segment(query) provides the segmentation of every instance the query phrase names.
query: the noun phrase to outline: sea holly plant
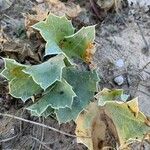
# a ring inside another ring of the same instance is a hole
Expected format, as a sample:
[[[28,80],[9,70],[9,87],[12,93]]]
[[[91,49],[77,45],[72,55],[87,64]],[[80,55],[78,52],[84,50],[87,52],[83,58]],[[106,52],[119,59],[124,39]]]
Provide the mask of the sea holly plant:
[[[31,65],[21,64],[12,59],[7,58],[3,58],[5,63],[5,67],[1,74],[8,80],[9,86],[9,94],[16,98],[20,98],[24,103],[28,100],[32,100],[30,107],[25,108],[30,111],[31,115],[41,117],[39,116],[47,117],[54,113],[59,123],[64,123],[73,120],[77,123],[76,133],[78,137],[77,141],[83,143],[91,150],[95,150],[100,149],[104,146],[115,146],[105,142],[108,134],[110,134],[119,146],[124,144],[124,142],[131,138],[141,138],[149,129],[150,124],[147,118],[139,109],[137,99],[125,103],[128,97],[123,92],[123,90],[113,90],[105,89],[99,92],[97,86],[100,80],[97,73],[96,69],[92,68],[91,62],[95,49],[94,43],[95,33],[95,26],[82,27],[77,33],[70,20],[68,20],[65,16],[59,17],[49,13],[45,21],[41,21],[33,26],[34,29],[38,30],[43,38],[46,42],[45,49],[45,56],[50,56],[48,60],[36,65]],[[83,69],[84,68],[74,62],[85,62],[87,67]]]
[[[34,65],[29,65],[21,64],[12,59],[4,58],[5,66],[4,70],[0,73],[9,81],[9,92],[13,97],[18,98],[25,102],[30,99],[34,100],[32,105],[27,108],[31,113],[33,115],[37,116],[41,116],[48,117],[51,113],[55,113],[57,118],[60,123],[65,122],[76,119],[79,113],[87,106],[94,96],[94,93],[97,92],[97,86],[99,79],[96,70],[85,70],[78,66],[74,63],[74,59],[87,63],[90,63],[91,57],[93,53],[94,47],[93,43],[95,35],[95,26],[84,27],[76,32],[70,20],[68,20],[65,16],[59,17],[49,13],[46,20],[38,23],[33,26],[34,29],[38,30],[46,42],[45,49],[45,56],[52,56],[48,60],[40,64]],[[35,100],[36,95],[42,95]],[[66,117],[63,115],[67,115]]]

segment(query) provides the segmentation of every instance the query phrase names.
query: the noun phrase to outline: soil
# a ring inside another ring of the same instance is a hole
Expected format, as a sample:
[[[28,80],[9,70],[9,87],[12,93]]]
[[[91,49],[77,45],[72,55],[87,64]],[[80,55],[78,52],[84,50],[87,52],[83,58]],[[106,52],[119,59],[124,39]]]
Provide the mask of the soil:
[[[150,11],[146,11],[143,9],[135,6],[132,8],[127,7],[118,13],[107,13],[102,21],[91,9],[90,3],[80,2],[80,5],[84,10],[77,17],[73,18],[73,22],[76,27],[80,28],[85,25],[97,24],[96,29],[96,37],[95,41],[97,50],[94,56],[94,64],[97,66],[99,75],[101,79],[100,85],[100,89],[106,88],[115,88],[124,89],[125,93],[129,95],[128,100],[138,96],[140,109],[147,115],[150,116],[150,72]],[[39,5],[35,0],[7,0],[9,3],[5,9],[0,9],[0,31],[1,29],[0,38],[0,56],[13,58],[21,63],[32,64],[36,64],[40,62],[43,51],[44,43],[40,43],[37,38],[33,37],[28,38],[25,26],[25,13],[34,14],[33,7]],[[5,150],[26,150],[30,149],[35,150],[39,149],[44,150],[50,149],[55,150],[86,150],[87,148],[83,145],[77,143],[75,139],[38,126],[13,119],[7,118],[0,116],[0,141],[3,140],[0,144],[0,149]],[[0,112],[14,115],[23,118],[43,123],[71,134],[74,134],[75,126],[74,122],[59,125],[54,116],[51,116],[46,119],[33,117],[24,109],[28,104],[25,104],[17,99],[12,98],[8,93],[8,82],[2,77],[0,77]],[[124,80],[123,84],[119,85],[114,82],[114,78],[121,75]],[[115,64],[120,59],[124,62],[123,66],[119,67]],[[132,149],[138,150],[139,143],[136,143],[136,146],[132,146]],[[144,149],[150,149],[150,145],[146,143]],[[0,70],[4,64],[0,62]],[[78,4],[79,1],[72,1]],[[22,50],[26,48],[26,52]],[[7,42],[3,43],[5,39]]]

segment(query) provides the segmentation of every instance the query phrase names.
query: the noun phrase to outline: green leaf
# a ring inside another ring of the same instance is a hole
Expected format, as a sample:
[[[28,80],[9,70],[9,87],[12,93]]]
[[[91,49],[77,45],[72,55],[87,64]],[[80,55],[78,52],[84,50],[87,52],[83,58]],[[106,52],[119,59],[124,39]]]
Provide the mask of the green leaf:
[[[105,105],[106,102],[110,101],[121,100],[121,96],[123,95],[123,90],[122,89],[118,89],[110,90],[106,88],[105,88],[97,94],[95,96],[96,99],[98,99],[98,104],[101,106]]]
[[[95,26],[92,26],[84,27],[80,30],[74,34],[74,28],[71,23],[65,16],[61,17],[56,16],[52,14],[50,14],[45,21],[42,21],[34,25],[33,28],[39,30],[42,36],[45,40],[47,42],[46,45],[45,55],[57,54],[61,53],[65,53],[65,54],[69,60],[69,61],[75,58],[78,58],[84,60],[86,63],[87,59],[90,59],[94,49],[92,45],[94,41],[95,35]]]
[[[12,79],[9,84],[9,92],[12,96],[16,98],[20,98],[25,102],[26,100],[39,93],[42,91],[41,87],[34,82],[31,76],[21,73],[23,74],[19,77]]]
[[[41,64],[28,67],[29,68],[24,69],[24,72],[32,76],[34,81],[41,86],[44,90],[48,88],[50,86],[56,81],[60,81],[62,77],[62,70],[65,66],[64,61],[63,62],[64,56],[62,55],[58,55]]]
[[[7,78],[10,82],[9,83],[9,92],[13,97],[17,98],[21,98],[24,102],[28,99],[32,97],[32,96],[41,92],[41,87],[34,82],[31,76],[28,75],[23,72],[23,68],[24,69],[28,66],[17,63],[15,60],[5,58],[4,60],[5,62],[5,68],[2,73],[3,76]]]
[[[74,98],[73,104],[71,108],[61,108],[58,110],[56,110],[56,114],[60,122],[67,122],[73,120],[75,120],[80,112],[86,107],[93,98],[95,93],[97,90],[97,83],[99,80],[98,76],[95,70],[93,71],[86,71],[78,70],[77,68],[69,67],[63,69],[63,78],[72,86],[75,93],[76,93],[77,97]]]
[[[4,58],[5,68],[1,73],[6,79],[10,81],[11,80],[14,78],[22,76],[23,72],[21,71],[26,68],[26,66],[19,63],[12,59]]]
[[[49,106],[41,115],[42,117],[46,118],[54,113],[54,109]],[[35,116],[39,117],[39,116],[35,111],[31,111],[31,116]]]
[[[61,46],[60,46],[63,51],[66,55],[68,57],[71,59],[76,58],[82,59],[82,60],[86,61],[86,57],[90,57],[89,55],[93,52],[90,52],[90,51],[94,48],[89,46],[94,42],[95,36],[95,26],[87,26],[89,27],[84,27],[80,30],[74,34],[66,37],[64,39],[61,43]],[[88,53],[89,53],[90,54],[86,54]],[[87,53],[88,50],[89,52],[88,51]]]
[[[39,30],[42,36],[45,40],[47,42],[46,45],[45,55],[57,54],[62,53],[62,51],[60,47],[59,48],[60,43],[64,38],[66,36],[72,35],[74,32],[74,27],[72,25],[71,21],[70,21],[64,16],[60,17],[53,15],[55,14],[50,14],[45,21],[42,21],[34,25],[33,28]]]
[[[83,107],[79,100],[79,98],[74,98],[73,103],[71,108],[65,107],[67,108],[61,108],[57,110],[55,110],[56,115],[59,122],[60,123],[64,123],[68,122],[72,120],[76,120],[77,117],[80,112],[83,111],[84,108]]]
[[[73,99],[76,95],[72,89],[72,87],[64,80],[61,81],[63,82],[58,81],[48,89],[45,92],[45,93],[42,98],[41,98],[35,103],[27,108],[27,109],[32,111],[33,113],[33,111],[37,114],[39,115],[37,116],[41,116],[42,114],[49,106],[53,108],[53,109],[57,109],[67,107],[71,107],[73,100]]]

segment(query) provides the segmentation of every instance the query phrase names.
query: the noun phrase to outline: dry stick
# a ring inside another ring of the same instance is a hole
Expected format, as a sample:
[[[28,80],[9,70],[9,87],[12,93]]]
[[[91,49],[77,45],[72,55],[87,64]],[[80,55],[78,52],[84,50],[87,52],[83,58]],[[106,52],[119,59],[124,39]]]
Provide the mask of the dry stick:
[[[90,0],[90,2],[91,6],[95,13],[98,18],[101,19],[99,15],[99,12],[94,1],[95,0]]]
[[[16,135],[12,137],[6,139],[0,140],[0,143],[5,142],[7,142],[17,137],[19,135]]]
[[[138,22],[136,21],[135,21],[138,27],[143,40],[145,45],[145,49],[148,53],[149,51],[149,46],[145,38],[142,30]],[[135,20],[135,17],[134,18]]]
[[[0,113],[1,116],[9,117],[15,119],[23,121],[29,123],[40,126],[44,127],[59,133],[62,134],[63,134],[70,137],[76,138],[77,136],[70,134],[67,133],[59,130],[55,128],[48,126],[44,124],[35,122],[30,120],[24,119],[13,115]]]
[[[144,71],[147,67],[148,65],[149,67],[150,63],[149,61],[141,70],[140,73]],[[138,88],[141,82],[141,81],[140,79],[135,90],[134,95],[135,95],[138,90]],[[148,95],[146,94],[148,93],[143,92],[145,93],[142,92],[144,91],[138,91],[141,92],[144,94]],[[150,96],[149,93],[148,96]]]
[[[46,128],[42,127],[42,129],[41,133],[42,131],[41,136],[41,140],[39,141],[43,142],[44,136],[44,129]],[[40,142],[39,150],[41,150],[42,146],[42,144]],[[42,118],[42,122],[44,125],[44,121],[45,121],[43,116]]]
[[[84,138],[92,138],[90,137],[86,137],[73,135],[62,131],[52,127],[48,126],[44,124],[35,122],[30,120],[24,119],[13,115],[0,113],[1,116],[8,117],[19,120],[29,123],[36,125],[41,126],[45,128],[47,128],[56,132],[70,137],[77,138],[77,137]]]
[[[44,147],[49,150],[53,150],[47,146],[42,142],[38,139],[34,137],[31,136],[31,138],[37,141],[38,142]]]

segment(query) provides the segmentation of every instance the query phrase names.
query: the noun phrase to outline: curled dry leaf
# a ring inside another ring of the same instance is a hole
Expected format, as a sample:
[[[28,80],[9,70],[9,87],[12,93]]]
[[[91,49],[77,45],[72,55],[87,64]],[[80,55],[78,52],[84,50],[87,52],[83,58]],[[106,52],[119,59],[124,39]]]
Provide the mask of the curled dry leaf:
[[[139,111],[137,98],[125,103],[112,101],[106,102],[104,106],[98,106],[97,101],[90,104],[85,111],[80,114],[76,121],[77,126],[76,129],[76,135],[78,136],[77,141],[84,144],[91,150],[100,150],[105,147],[109,147],[116,148],[119,144],[120,148],[124,148],[126,142],[130,139],[137,139],[142,140],[143,136],[148,132],[150,131],[150,125],[149,127],[150,122],[147,118],[143,113]]]
[[[49,6],[49,10],[50,12],[55,14],[56,15],[61,16],[65,14],[71,18],[77,17],[78,15],[82,10],[80,6],[75,4],[71,2],[64,3],[58,0],[48,0],[46,1],[48,6]]]
[[[89,149],[90,150],[101,150],[102,148],[107,146],[112,147],[116,147],[116,144],[114,143],[118,143],[119,145],[119,138],[117,134],[116,128],[112,120],[109,116],[105,114],[105,111],[103,107],[98,107],[96,102],[94,103],[90,103],[90,104],[86,110],[82,113],[79,116],[76,121],[77,125],[76,130],[76,135],[80,137],[86,137],[84,138],[77,138],[77,142],[85,144]]]
[[[121,1],[123,0],[97,0],[97,2],[96,2],[100,8],[107,12],[108,11],[111,9],[116,10],[118,13],[118,9],[121,8]]]
[[[32,59],[36,62],[39,62],[39,58],[38,54],[33,51],[33,47],[26,41],[24,41],[18,40],[20,41],[12,42],[8,42],[8,41],[4,43],[3,44],[1,51],[4,52],[4,53],[12,58],[16,58],[14,59],[21,61],[22,63],[25,59],[26,58],[28,57]]]
[[[38,5],[36,6],[32,9],[38,13],[34,15],[28,14],[24,14],[25,20],[25,27],[27,32],[26,32],[28,37],[30,37],[31,34],[35,32],[31,26],[32,26],[38,22],[44,20],[47,16],[48,12],[49,11],[44,9],[44,8],[40,8]],[[40,36],[39,33],[38,36]]]

